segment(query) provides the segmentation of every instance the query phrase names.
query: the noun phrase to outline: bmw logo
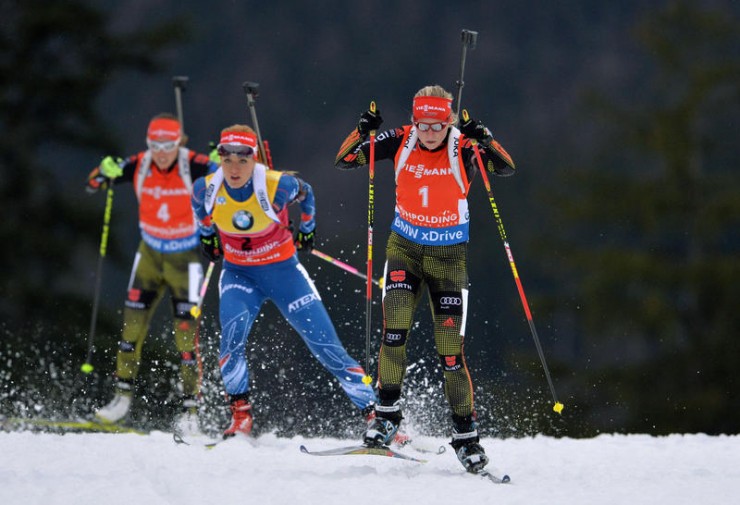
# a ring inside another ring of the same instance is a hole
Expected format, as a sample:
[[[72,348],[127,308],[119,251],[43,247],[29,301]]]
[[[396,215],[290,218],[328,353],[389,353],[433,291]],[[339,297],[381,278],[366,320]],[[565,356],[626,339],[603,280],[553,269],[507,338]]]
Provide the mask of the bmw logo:
[[[254,219],[251,213],[245,210],[239,210],[233,215],[232,222],[234,227],[240,230],[247,230],[251,228],[254,223]]]

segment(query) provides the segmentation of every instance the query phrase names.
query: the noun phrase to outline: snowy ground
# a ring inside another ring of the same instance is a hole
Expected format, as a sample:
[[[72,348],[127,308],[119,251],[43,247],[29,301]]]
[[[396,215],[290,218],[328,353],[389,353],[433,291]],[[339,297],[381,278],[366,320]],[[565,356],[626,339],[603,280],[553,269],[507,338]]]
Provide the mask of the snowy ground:
[[[500,486],[463,472],[452,451],[428,457],[430,462],[422,464],[375,456],[349,456],[315,457],[299,453],[301,443],[314,450],[349,445],[353,441],[333,439],[278,438],[269,434],[254,440],[231,440],[212,449],[174,444],[171,435],[157,431],[148,436],[132,434],[62,434],[0,433],[0,505],[132,505],[194,505],[234,503],[324,505],[356,503],[391,504],[524,504],[583,505],[630,504],[721,504],[735,502],[740,494],[740,436],[675,435],[667,437],[603,435],[593,439],[580,440],[540,437],[508,440],[486,439],[482,442],[492,459],[491,470],[511,474],[512,483]],[[446,444],[446,439],[422,438],[416,441],[428,447]]]

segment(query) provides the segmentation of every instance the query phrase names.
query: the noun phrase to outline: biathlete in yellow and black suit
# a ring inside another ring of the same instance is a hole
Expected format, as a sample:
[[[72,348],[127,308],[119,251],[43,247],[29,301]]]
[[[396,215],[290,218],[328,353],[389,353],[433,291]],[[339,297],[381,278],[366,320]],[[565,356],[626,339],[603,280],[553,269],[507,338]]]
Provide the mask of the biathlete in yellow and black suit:
[[[218,168],[206,155],[197,153],[182,146],[183,134],[180,123],[175,116],[166,113],[155,116],[149,123],[146,139],[148,149],[120,161],[107,156],[88,178],[87,188],[91,193],[110,184],[132,183],[138,202],[141,239],[134,259],[125,302],[123,330],[117,354],[116,377],[116,393],[111,402],[96,412],[96,417],[103,422],[117,422],[128,414],[141,359],[142,349],[152,316],[168,288],[170,293],[174,319],[173,332],[176,345],[181,357],[180,371],[183,399],[183,414],[178,421],[180,429],[190,431],[197,427],[197,399],[200,387],[195,345],[197,326],[189,310],[197,303],[203,271],[198,251],[199,234],[190,203],[193,181]]]
[[[490,173],[506,176],[514,173],[514,163],[506,152],[492,137],[489,130],[477,121],[470,120],[456,129],[457,118],[451,107],[452,95],[439,86],[426,86],[414,96],[412,124],[377,133],[375,144],[375,160],[394,160],[396,195],[395,213],[387,246],[384,272],[383,305],[384,318],[382,340],[378,362],[378,403],[375,419],[370,421],[364,439],[365,444],[386,445],[397,431],[402,418],[400,400],[407,363],[406,348],[415,310],[425,287],[428,287],[433,317],[436,349],[444,372],[445,395],[451,408],[454,427],[452,444],[465,468],[474,472],[487,464],[488,459],[479,443],[474,407],[472,382],[463,352],[468,300],[467,245],[469,238],[468,190],[478,168],[472,141],[477,142],[484,165]],[[371,109],[362,114],[358,126],[342,144],[335,163],[339,169],[352,169],[369,164],[369,132],[378,128],[382,122],[378,111]]]

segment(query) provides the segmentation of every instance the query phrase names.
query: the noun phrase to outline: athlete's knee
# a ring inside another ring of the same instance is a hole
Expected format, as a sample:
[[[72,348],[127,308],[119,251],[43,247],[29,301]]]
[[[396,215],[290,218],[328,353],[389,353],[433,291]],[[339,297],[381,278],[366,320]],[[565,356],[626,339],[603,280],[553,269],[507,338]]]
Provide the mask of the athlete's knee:
[[[175,319],[179,321],[190,321],[195,320],[191,312],[191,311],[196,304],[186,299],[173,298],[172,301],[173,310]],[[190,324],[186,324],[184,328],[181,328],[186,330],[190,328]]]
[[[136,346],[135,342],[130,342],[122,339],[119,343],[118,349],[120,353],[127,354],[131,354],[135,353],[136,350]]]
[[[406,269],[400,268],[398,269],[389,269],[386,274],[384,281],[384,291],[386,295],[394,291],[399,293],[408,292],[415,295],[418,291],[421,283],[421,279]]]
[[[125,303],[125,307],[133,310],[146,311],[152,308],[153,304],[157,297],[157,292],[153,290],[147,290],[135,288],[132,288],[128,290],[126,302]]]
[[[402,347],[406,345],[407,340],[408,330],[406,329],[394,329],[384,328],[383,332],[382,343],[384,346],[391,347]]]
[[[181,359],[181,366],[194,366],[197,364],[196,355],[194,351],[183,351],[180,353]]]
[[[447,317],[454,316],[462,316],[464,313],[464,299],[462,291],[438,291],[430,293],[430,294],[435,315]]]

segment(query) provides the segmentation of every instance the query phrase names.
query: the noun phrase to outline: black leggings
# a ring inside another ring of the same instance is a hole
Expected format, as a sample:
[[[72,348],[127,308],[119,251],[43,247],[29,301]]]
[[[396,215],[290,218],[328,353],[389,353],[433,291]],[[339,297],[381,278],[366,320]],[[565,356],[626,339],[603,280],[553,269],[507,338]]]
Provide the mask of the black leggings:
[[[413,321],[413,316],[425,287],[428,287],[434,325],[434,335],[436,348],[443,369],[445,381],[445,395],[453,413],[458,416],[470,416],[473,412],[473,387],[463,352],[463,346],[466,317],[468,288],[467,261],[467,243],[445,246],[427,246],[414,243],[392,232],[387,245],[384,278],[383,306],[384,318],[383,339],[380,351],[378,369],[380,399],[382,403],[391,403],[400,396],[407,364],[406,345]]]

